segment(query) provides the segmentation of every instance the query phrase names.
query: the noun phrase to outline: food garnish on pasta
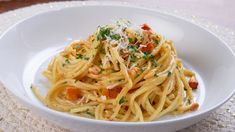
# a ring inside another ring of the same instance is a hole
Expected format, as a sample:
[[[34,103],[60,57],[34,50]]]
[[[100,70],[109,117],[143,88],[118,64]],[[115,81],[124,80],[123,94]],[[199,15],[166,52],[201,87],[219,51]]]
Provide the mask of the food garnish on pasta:
[[[47,106],[58,111],[67,112],[75,115],[102,120],[135,122],[136,121],[150,121],[155,120],[167,114],[180,114],[189,111],[194,111],[198,109],[199,105],[195,100],[191,91],[198,88],[198,82],[194,73],[183,66],[182,61],[178,58],[177,53],[172,41],[166,39],[153,31],[149,25],[143,24],[139,26],[135,26],[126,20],[120,20],[113,24],[98,27],[96,31],[85,40],[74,41],[52,60],[43,74],[53,85],[48,91],[46,96],[42,97],[33,85],[32,89],[36,96]]]

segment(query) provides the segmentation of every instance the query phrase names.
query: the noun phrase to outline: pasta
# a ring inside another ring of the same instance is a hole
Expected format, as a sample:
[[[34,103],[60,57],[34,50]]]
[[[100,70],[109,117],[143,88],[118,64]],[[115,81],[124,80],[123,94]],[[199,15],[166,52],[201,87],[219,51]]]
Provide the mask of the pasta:
[[[172,41],[168,40],[156,33],[146,24],[137,27],[126,20],[120,20],[113,24],[98,27],[96,31],[85,40],[77,41],[73,42],[51,61],[47,68],[43,73],[46,78],[54,85],[49,89],[47,95],[43,98],[34,86],[32,88],[36,96],[40,100],[47,106],[55,110],[89,118],[94,118],[100,120],[133,122],[140,121],[150,121],[155,120],[167,114],[180,114],[189,111],[195,111],[200,106],[194,100],[192,90],[197,88],[198,84],[194,73],[183,66],[182,61],[178,58],[177,53]]]

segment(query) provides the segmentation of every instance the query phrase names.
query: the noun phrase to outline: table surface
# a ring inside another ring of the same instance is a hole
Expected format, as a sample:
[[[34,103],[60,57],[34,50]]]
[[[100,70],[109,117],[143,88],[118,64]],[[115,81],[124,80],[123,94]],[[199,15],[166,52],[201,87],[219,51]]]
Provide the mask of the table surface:
[[[1,129],[7,131],[20,131],[24,132],[29,131],[52,131],[56,132],[61,131],[65,132],[66,130],[55,125],[47,121],[29,110],[29,109],[22,105],[0,84],[0,132],[1,132]],[[235,130],[235,95],[229,101],[205,119],[196,124],[185,129],[181,130],[181,132],[185,132],[189,131],[196,132],[200,131],[201,132],[214,131],[212,132],[218,131],[216,132],[225,131],[231,131],[231,132]],[[81,2],[63,2],[61,3],[52,3],[34,6],[22,9],[4,13],[0,14],[0,35],[10,26],[21,20],[25,18],[36,14],[42,12],[48,11],[54,9],[58,9],[67,6],[75,6],[81,4]],[[184,11],[187,14],[191,14],[183,9],[179,9],[173,10],[175,8],[171,8],[170,12],[194,21],[196,23],[213,32],[230,45],[235,52],[235,33],[231,30],[217,25],[200,18],[193,15],[184,15]],[[153,5],[151,8],[158,8],[160,4],[145,3],[145,7],[147,4],[148,6]],[[160,6],[163,11],[170,8],[166,7]],[[139,5],[144,4],[140,2],[135,4]],[[151,3],[151,0],[147,1]],[[177,0],[175,1],[181,1]]]
[[[109,0],[112,1],[122,1],[143,3],[151,5],[152,4],[156,4],[160,7],[168,8],[172,9],[183,10],[187,12],[188,13],[193,14],[195,15],[211,21],[219,25],[230,28],[234,30],[235,30],[235,14],[234,16],[235,10],[235,0],[173,0],[175,1],[169,0]],[[42,3],[57,1],[66,1],[64,0],[0,0],[0,13],[14,9],[31,5],[35,4]],[[80,0],[83,1],[87,1],[85,0]],[[98,0],[96,1],[100,1],[102,0]]]
[[[58,0],[0,0],[0,13],[4,13],[4,12],[20,8],[36,4],[43,3],[51,2],[56,1],[60,1]]]

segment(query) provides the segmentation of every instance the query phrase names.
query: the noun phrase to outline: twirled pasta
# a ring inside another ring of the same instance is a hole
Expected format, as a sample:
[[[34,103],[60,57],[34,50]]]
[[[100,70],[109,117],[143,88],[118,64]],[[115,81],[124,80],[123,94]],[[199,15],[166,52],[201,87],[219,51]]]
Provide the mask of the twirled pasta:
[[[96,32],[89,36],[87,40],[75,41],[67,47],[58,55],[52,60],[48,67],[43,73],[53,84],[53,87],[49,89],[46,97],[41,97],[34,86],[33,90],[37,97],[45,103],[49,107],[58,111],[68,112],[77,115],[101,120],[120,121],[150,121],[155,120],[168,113],[179,114],[191,110],[196,110],[199,105],[193,101],[192,88],[197,88],[197,82],[194,73],[184,68],[182,62],[178,57],[172,41],[166,40],[161,36],[153,32],[151,28],[146,24],[134,27],[131,23],[125,20],[121,20],[113,24],[103,26],[98,28]],[[188,81],[191,76],[192,80]]]

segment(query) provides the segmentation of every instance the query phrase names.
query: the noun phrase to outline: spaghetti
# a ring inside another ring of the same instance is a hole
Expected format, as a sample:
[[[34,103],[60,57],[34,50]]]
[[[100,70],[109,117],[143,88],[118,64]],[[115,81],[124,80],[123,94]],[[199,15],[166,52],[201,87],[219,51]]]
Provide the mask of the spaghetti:
[[[34,86],[33,91],[42,102],[49,107],[58,111],[67,112],[75,115],[102,120],[117,121],[150,121],[155,120],[167,114],[179,114],[188,111],[193,111],[197,109],[199,105],[194,102],[194,98],[192,94],[192,90],[197,88],[198,83],[193,72],[183,67],[181,60],[178,57],[172,41],[166,40],[161,36],[153,32],[151,28],[146,24],[139,26],[134,26],[129,21],[121,20],[113,24],[98,27],[96,32],[89,36],[87,40],[75,41],[51,61],[48,67],[43,73],[53,84],[45,97],[41,97]]]

